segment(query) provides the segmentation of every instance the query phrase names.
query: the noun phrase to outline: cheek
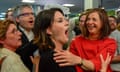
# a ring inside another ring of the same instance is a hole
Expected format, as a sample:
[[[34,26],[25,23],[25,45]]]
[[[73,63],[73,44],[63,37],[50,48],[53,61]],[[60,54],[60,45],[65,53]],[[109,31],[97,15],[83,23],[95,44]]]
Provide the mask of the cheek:
[[[62,30],[58,28],[56,29],[52,32],[53,37],[59,39],[61,36],[62,38]]]
[[[25,25],[26,25],[27,21],[26,19],[21,19],[20,22],[20,24]]]
[[[56,37],[60,35],[61,33],[61,31],[59,30],[54,30],[53,32],[53,36]]]
[[[16,44],[18,42],[14,39],[9,39],[8,42],[12,44]]]
[[[22,23],[21,26],[25,28],[29,28],[30,26],[30,25],[26,23]]]
[[[102,23],[100,22],[99,21],[97,25],[98,29],[101,29],[102,27]]]
[[[99,26],[99,29],[101,29],[103,25],[101,23]]]
[[[6,45],[11,45],[9,46],[16,44],[16,42],[15,41],[10,39],[6,39],[5,42]]]
[[[54,37],[57,36],[61,36],[62,35],[64,30],[66,29],[64,29],[65,27],[61,24],[57,24],[53,26],[52,29],[51,29]]]
[[[20,46],[22,44],[21,41],[14,39],[10,40],[9,39],[9,43],[11,43],[11,45],[16,46]]]

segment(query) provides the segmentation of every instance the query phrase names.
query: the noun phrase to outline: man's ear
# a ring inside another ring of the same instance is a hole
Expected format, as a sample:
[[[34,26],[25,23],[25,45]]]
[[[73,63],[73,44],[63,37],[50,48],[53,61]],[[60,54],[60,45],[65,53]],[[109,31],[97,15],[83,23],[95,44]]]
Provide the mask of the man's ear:
[[[46,33],[47,31],[47,34],[51,35],[52,33],[51,29],[52,28],[48,27]]]

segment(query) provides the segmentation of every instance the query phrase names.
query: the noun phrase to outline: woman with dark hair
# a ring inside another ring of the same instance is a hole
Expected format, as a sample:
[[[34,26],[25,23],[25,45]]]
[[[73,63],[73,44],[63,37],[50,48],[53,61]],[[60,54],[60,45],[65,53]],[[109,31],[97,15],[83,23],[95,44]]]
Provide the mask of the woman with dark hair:
[[[93,71],[98,72],[101,70],[101,61],[99,56],[100,56],[101,53],[104,59],[106,59],[107,55],[108,52],[112,58],[113,57],[117,46],[115,40],[111,38],[109,38],[109,35],[111,31],[110,32],[110,28],[107,14],[105,10],[104,9],[94,8],[96,9],[91,9],[87,15],[84,26],[84,30],[83,35],[78,36],[72,41],[70,47],[70,51],[73,53],[71,53],[68,51],[64,51],[58,52],[55,54],[53,55],[55,56],[54,59],[58,63],[59,63],[60,66],[66,66],[75,65],[76,67],[77,72],[84,72],[88,71],[89,72]],[[106,72],[112,72],[110,67],[110,63],[107,68]]]
[[[58,51],[63,51],[63,47],[66,42],[67,44],[68,38],[68,22],[65,18],[63,13],[60,9],[56,8],[51,8],[53,9],[45,10],[41,11],[36,17],[35,21],[34,30],[34,36],[35,34],[34,42],[39,48],[40,57],[39,68],[39,72],[75,72],[75,71],[74,67],[69,66],[65,67],[60,67],[55,61],[54,59],[53,61],[53,54]]]

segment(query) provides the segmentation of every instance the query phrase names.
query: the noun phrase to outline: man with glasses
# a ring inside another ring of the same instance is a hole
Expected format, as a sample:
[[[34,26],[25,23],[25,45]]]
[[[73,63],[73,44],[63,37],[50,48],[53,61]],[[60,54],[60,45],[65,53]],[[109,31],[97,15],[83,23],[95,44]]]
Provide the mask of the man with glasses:
[[[117,44],[117,48],[114,56],[111,63],[111,67],[113,72],[120,72],[120,31],[118,30],[117,29],[117,18],[114,16],[109,16],[108,19],[109,19],[109,23],[111,28],[111,32],[110,37],[111,37],[115,39]]]
[[[33,54],[36,50],[38,48],[31,43],[34,41],[32,41],[34,37],[33,31],[32,30],[34,26],[34,22],[35,18],[34,14],[33,9],[30,5],[25,4],[23,5],[16,6],[13,12],[13,16],[15,21],[17,25],[17,28],[21,31],[22,35],[22,45],[16,50],[16,54],[17,52],[21,57],[22,60],[27,67],[32,71],[33,67],[32,60],[31,62],[30,56],[33,56]]]

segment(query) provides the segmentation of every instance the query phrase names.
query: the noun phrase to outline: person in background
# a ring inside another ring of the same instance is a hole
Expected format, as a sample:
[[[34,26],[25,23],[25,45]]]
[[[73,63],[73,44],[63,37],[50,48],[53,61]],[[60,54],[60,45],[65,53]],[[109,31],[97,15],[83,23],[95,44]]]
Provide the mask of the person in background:
[[[15,9],[11,8],[7,10],[5,15],[5,19],[14,21],[13,14],[13,10]]]
[[[28,68],[27,70],[27,68],[23,63],[20,58],[18,54],[15,53],[16,49],[22,44],[21,41],[21,33],[18,29],[17,31],[17,28],[13,21],[7,20],[3,21],[0,25],[0,59],[4,57],[5,57],[4,61],[2,62],[1,71],[2,72],[30,72]]]
[[[84,31],[83,32],[84,28],[83,30],[84,26],[84,25],[86,18],[86,17],[88,13],[91,9],[88,9],[83,12],[81,14],[78,19],[79,21],[79,26],[81,33],[81,35]]]
[[[117,26],[117,30],[120,31],[120,23],[118,23]]]
[[[116,30],[117,24],[117,18],[114,16],[110,16],[108,17],[111,30],[111,32],[115,30]]]
[[[67,44],[69,45],[67,45],[68,47],[74,37],[76,36],[75,33],[75,31],[73,30],[75,26],[75,20],[76,19],[73,18],[69,19],[69,24],[68,35],[69,39]]]
[[[76,66],[76,68],[77,72],[84,72],[88,71],[88,72],[92,71],[99,72],[101,69],[101,61],[99,56],[101,55],[99,54],[102,54],[104,59],[107,57],[107,53],[109,53],[111,57],[113,57],[116,49],[117,45],[115,40],[111,38],[109,38],[109,35],[111,31],[110,32],[110,27],[107,14],[105,10],[103,9],[97,8],[93,8],[95,9],[91,9],[87,15],[84,26],[84,31],[83,35],[78,36],[75,38],[74,39],[71,43],[70,47],[70,51],[60,51],[55,53],[54,55],[54,59],[59,65],[60,66]],[[110,64],[109,64],[106,72],[112,72],[111,67],[110,69]]]
[[[111,63],[111,67],[113,71],[114,72],[120,72],[120,31],[118,30],[117,29],[117,20],[115,16],[109,16],[108,20],[109,19],[110,26],[111,28],[111,32],[110,37],[116,40],[117,44],[117,48],[114,56]]]
[[[69,36],[68,47],[68,49],[71,42],[73,38],[74,39],[75,36],[80,35],[83,33],[84,22],[85,22],[87,14],[87,11],[86,11],[82,13],[81,14],[78,19],[79,23],[78,21],[78,24],[76,28],[75,19],[74,20],[72,19],[69,20],[70,24],[69,22]]]
[[[86,19],[87,13],[86,11],[82,13],[81,14],[79,17],[79,27],[82,35],[83,31],[84,23]]]
[[[33,55],[37,48],[34,44],[33,46],[33,42],[32,44],[34,36],[33,32],[34,22],[35,18],[32,6],[27,4],[24,4],[16,6],[13,12],[14,21],[16,22],[18,30],[22,33],[22,45],[16,50],[16,54],[17,52],[21,57],[21,58],[24,63],[29,69],[31,72],[32,72],[33,68],[33,66],[32,62],[30,58],[30,56],[34,56]]]
[[[34,40],[34,44],[36,44],[39,48],[40,57],[39,68],[39,72],[75,72],[75,68],[71,66],[64,67],[60,67],[53,59],[53,54],[58,51],[62,51],[63,49],[64,44],[67,43],[68,39],[68,22],[65,18],[63,12],[58,8],[52,8],[50,9],[41,11],[36,17],[35,22],[34,29],[34,33],[35,37]]]
[[[75,23],[75,26],[73,30],[75,32],[75,36],[82,34],[81,33],[79,26],[79,24],[77,23]]]

